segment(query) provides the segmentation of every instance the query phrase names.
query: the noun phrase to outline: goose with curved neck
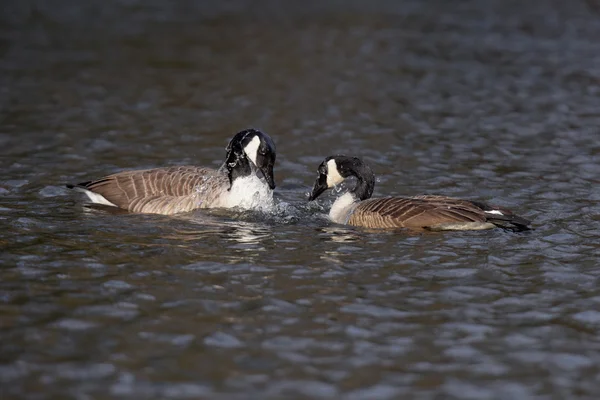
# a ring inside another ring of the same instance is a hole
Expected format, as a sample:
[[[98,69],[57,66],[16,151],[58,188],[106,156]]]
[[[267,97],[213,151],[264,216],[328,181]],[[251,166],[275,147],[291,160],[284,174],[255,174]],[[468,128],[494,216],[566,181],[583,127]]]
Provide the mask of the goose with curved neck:
[[[67,186],[69,188],[84,192],[93,203],[117,207],[136,213],[173,214],[190,211],[200,208],[228,208],[237,207],[249,209],[261,209],[271,207],[274,186],[273,169],[276,156],[274,143],[268,134],[255,129],[247,129],[236,134],[230,141],[226,149],[226,156],[223,165],[217,170],[211,168],[195,166],[182,166],[118,172],[100,179]]]
[[[335,223],[376,228],[399,228],[437,230],[479,230],[497,227],[517,231],[529,229],[530,221],[516,215],[509,210],[481,202],[434,195],[423,195],[405,198],[401,197],[371,198],[374,189],[375,177],[370,167],[358,158],[341,155],[328,156],[319,166],[318,175],[308,201],[313,201],[326,190],[339,184],[349,177],[354,176],[357,180],[356,186],[341,196],[333,203],[329,215],[330,219]]]
[[[357,182],[354,188],[338,198],[333,204],[329,213],[330,219],[334,222],[342,224],[347,224],[350,215],[358,202],[370,198],[374,190],[375,178],[371,168],[361,160],[355,157],[349,157],[341,155],[327,157],[319,167],[318,171],[319,175],[310,196],[309,201],[315,200],[319,196],[327,189],[335,186],[343,182],[347,177],[354,176]]]

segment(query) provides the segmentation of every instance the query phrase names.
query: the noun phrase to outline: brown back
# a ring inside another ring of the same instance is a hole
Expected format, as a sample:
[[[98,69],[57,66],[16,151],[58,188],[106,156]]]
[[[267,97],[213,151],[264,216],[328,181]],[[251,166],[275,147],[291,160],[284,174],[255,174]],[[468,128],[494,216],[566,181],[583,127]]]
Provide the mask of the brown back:
[[[226,175],[210,168],[190,166],[178,166],[174,167],[119,172],[80,186],[101,195],[116,206],[136,212],[171,214],[207,207],[217,200],[224,189],[230,186]]]
[[[363,226],[371,228],[413,228],[417,229],[451,223],[462,222],[486,222],[486,216],[482,209],[468,201],[442,196],[424,195],[408,198],[390,197],[366,200],[358,204],[348,221],[349,225]]]

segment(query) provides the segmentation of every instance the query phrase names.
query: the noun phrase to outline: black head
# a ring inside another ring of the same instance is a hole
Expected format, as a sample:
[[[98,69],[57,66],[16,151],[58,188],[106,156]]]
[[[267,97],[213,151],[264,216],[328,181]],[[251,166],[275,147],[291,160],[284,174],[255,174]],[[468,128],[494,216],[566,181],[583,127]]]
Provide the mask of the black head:
[[[347,178],[354,175],[358,180],[356,187],[351,191],[358,199],[363,200],[370,198],[373,192],[375,179],[371,168],[360,159],[356,157],[350,157],[342,155],[328,156],[318,167],[318,176],[316,180],[312,191],[309,197],[309,201],[315,200],[327,189],[339,184]]]
[[[247,129],[236,134],[229,143],[226,149],[227,152],[225,164],[229,172],[230,184],[235,178],[250,175],[254,169],[258,169],[262,174],[271,189],[275,189],[275,184],[273,174],[273,169],[276,157],[276,151],[274,142],[269,135],[256,129]]]

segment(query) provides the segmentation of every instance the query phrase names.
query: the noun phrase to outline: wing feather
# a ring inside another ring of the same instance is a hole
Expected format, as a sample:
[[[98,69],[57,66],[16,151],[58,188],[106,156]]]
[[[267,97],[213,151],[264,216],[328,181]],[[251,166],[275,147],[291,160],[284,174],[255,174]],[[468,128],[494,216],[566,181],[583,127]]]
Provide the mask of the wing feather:
[[[107,200],[117,206],[135,212],[170,214],[192,210],[198,208],[211,206],[218,198],[224,188],[228,188],[228,180],[227,176],[211,168],[188,166],[173,167],[119,172],[102,178],[98,180],[82,183],[76,186],[101,195]]]
[[[529,230],[530,221],[515,214],[507,209],[483,203],[443,196],[433,195],[421,195],[419,196],[402,198],[398,197],[390,197],[365,200],[357,205],[349,219],[348,224],[376,228],[433,228],[441,226],[459,226],[470,227],[499,226],[503,228],[517,230]]]
[[[468,201],[440,196],[419,196],[407,198],[391,197],[366,200],[360,203],[355,209],[349,221],[352,224],[369,225],[369,227],[393,227],[422,228],[436,225],[459,222],[486,222],[486,216],[482,209]]]

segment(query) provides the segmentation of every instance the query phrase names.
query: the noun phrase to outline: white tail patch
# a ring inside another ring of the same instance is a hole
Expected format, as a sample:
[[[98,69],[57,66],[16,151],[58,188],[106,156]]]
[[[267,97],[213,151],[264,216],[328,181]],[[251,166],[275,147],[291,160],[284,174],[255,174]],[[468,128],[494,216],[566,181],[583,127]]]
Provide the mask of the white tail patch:
[[[109,201],[103,196],[99,194],[83,188],[79,187],[75,187],[75,189],[82,192],[86,194],[92,203],[99,204],[101,204],[109,206],[117,207],[116,205]]]
[[[501,211],[497,210],[492,210],[490,211],[484,211],[484,213],[499,215],[504,215]]]
[[[258,136],[254,136],[248,144],[244,147],[244,151],[246,154],[254,164],[255,166],[257,161],[258,149],[260,145],[260,139]]]

